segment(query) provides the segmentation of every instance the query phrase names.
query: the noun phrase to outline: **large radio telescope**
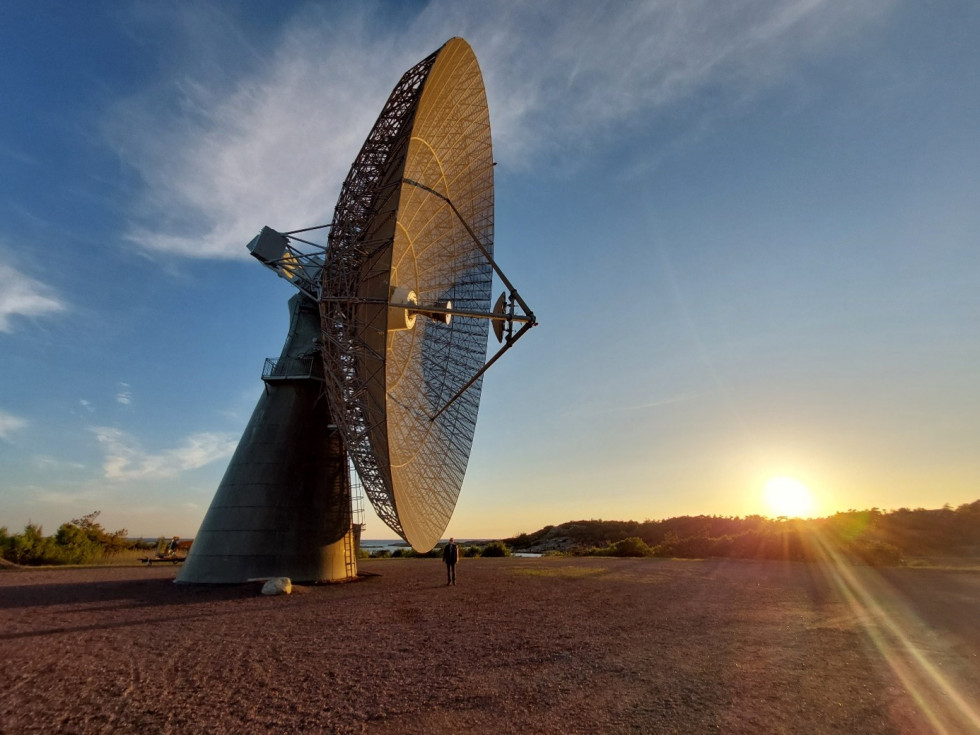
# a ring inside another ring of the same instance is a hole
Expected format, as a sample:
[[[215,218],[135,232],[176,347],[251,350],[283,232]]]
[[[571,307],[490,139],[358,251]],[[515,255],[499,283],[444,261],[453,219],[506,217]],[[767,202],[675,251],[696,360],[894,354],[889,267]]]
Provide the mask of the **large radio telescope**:
[[[316,227],[282,233],[266,227],[248,246],[253,255],[299,290],[290,300],[291,323],[282,355],[264,370],[265,389],[207,513],[178,582],[236,582],[279,575],[307,581],[336,581],[356,577],[355,549],[360,528],[351,519],[350,459],[379,518],[418,551],[428,551],[439,541],[452,516],[463,481],[476,425],[483,373],[535,323],[533,314],[493,259],[493,164],[488,109],[481,72],[472,50],[463,39],[454,38],[406,72],[392,92],[344,182],[324,249],[298,236]],[[492,274],[496,273],[505,288],[491,309]],[[486,360],[489,326],[503,346]]]

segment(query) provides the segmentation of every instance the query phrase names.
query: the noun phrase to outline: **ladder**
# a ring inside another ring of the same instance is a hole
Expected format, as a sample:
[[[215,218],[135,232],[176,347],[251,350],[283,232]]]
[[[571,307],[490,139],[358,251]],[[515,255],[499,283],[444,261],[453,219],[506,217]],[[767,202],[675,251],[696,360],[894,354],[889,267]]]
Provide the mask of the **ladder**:
[[[344,549],[346,576],[349,581],[357,578],[357,541],[362,535],[364,528],[364,500],[363,485],[351,461],[349,459],[348,466],[349,485],[351,489],[351,511],[352,525],[345,537],[344,544]]]
[[[344,537],[344,555],[346,578],[349,581],[356,579],[357,574],[356,559],[356,552],[354,540],[354,527],[352,526]]]

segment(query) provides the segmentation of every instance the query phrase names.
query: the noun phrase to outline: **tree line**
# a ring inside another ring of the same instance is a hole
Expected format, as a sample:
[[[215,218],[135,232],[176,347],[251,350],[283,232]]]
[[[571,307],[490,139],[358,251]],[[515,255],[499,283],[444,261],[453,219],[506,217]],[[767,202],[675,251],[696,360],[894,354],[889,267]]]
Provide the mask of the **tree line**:
[[[163,552],[168,541],[162,537],[152,541],[128,538],[128,531],[124,528],[109,532],[98,520],[100,510],[62,524],[53,536],[45,536],[40,525],[29,522],[21,533],[11,535],[6,527],[0,527],[0,558],[17,565],[44,565],[91,564],[110,558],[124,551],[134,550]],[[460,554],[466,557],[488,557],[509,555],[510,551],[502,542],[494,540],[484,544],[460,545]],[[423,555],[409,548],[377,551],[371,554],[361,550],[361,558],[394,558],[441,557],[442,547],[438,546]]]
[[[653,521],[627,521],[581,520],[545,527],[533,533],[523,533],[503,541],[512,548],[528,551],[597,555],[697,558],[719,557],[813,561],[830,557],[876,565],[897,564],[909,557],[946,556],[980,556],[980,504],[979,500],[953,509],[949,504],[940,509],[850,510],[819,519],[771,519],[757,515],[743,517],[685,516]]]
[[[546,526],[535,532],[461,549],[464,556],[502,556],[514,551],[592,555],[697,558],[719,557],[805,561],[838,558],[874,565],[895,565],[910,557],[980,557],[980,500],[953,508],[949,504],[940,509],[850,510],[819,519],[771,519],[758,515],[742,517],[684,516],[652,521],[581,520]],[[129,539],[126,528],[109,532],[98,522],[99,510],[62,524],[53,536],[44,536],[41,526],[29,522],[21,533],[10,535],[6,527],[0,527],[0,558],[21,565],[90,564],[130,549],[163,551],[165,538],[151,542]],[[438,556],[442,548],[420,555],[410,549],[376,552],[376,556]]]
[[[150,550],[162,544],[163,538],[153,542],[129,539],[127,528],[108,531],[97,521],[100,511],[96,511],[62,524],[53,536],[45,536],[40,525],[29,522],[21,533],[10,535],[6,527],[0,527],[0,556],[9,562],[25,565],[89,564],[117,554],[122,551],[131,549]]]

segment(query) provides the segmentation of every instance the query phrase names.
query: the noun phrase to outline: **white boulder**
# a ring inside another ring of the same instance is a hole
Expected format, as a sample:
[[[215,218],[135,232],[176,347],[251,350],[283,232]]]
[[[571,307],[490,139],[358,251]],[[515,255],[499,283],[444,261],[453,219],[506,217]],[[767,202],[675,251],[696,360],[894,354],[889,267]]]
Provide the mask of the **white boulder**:
[[[287,577],[275,577],[267,580],[263,586],[261,593],[264,595],[286,595],[291,594],[292,590],[291,580]]]

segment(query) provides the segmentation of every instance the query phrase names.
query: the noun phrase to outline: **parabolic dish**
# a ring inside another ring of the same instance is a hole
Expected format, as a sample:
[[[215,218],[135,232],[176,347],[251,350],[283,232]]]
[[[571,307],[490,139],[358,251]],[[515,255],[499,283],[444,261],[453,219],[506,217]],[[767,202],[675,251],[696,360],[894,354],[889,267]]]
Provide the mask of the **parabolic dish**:
[[[407,72],[394,89],[345,180],[334,215],[322,281],[321,319],[328,402],[368,496],[378,516],[417,550],[426,552],[440,540],[453,513],[467,466],[479,407],[482,378],[445,409],[446,404],[480,369],[485,362],[489,320],[452,314],[452,319],[406,318],[404,309],[390,305],[404,302],[410,292],[424,315],[426,305],[486,313],[490,308],[492,268],[463,223],[467,224],[491,257],[493,250],[493,164],[488,108],[482,76],[473,51],[465,41],[456,37]]]

